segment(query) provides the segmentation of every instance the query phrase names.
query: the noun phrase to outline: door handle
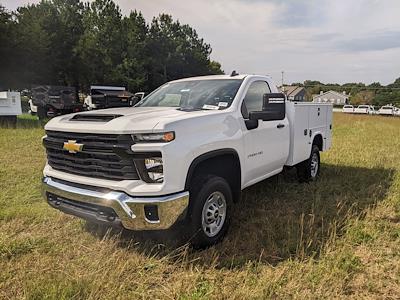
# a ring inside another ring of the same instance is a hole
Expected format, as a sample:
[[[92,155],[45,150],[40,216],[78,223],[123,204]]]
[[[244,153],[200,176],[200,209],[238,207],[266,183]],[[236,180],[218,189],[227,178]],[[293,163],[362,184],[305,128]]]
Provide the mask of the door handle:
[[[278,124],[277,127],[279,129],[283,128],[284,127],[286,126],[283,124]]]

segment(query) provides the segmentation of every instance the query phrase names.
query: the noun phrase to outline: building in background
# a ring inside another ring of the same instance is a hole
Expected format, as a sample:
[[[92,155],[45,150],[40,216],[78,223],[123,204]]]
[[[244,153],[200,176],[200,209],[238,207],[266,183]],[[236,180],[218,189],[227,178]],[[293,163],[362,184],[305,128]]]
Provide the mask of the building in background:
[[[344,105],[349,103],[349,95],[345,91],[341,93],[333,91],[324,92],[322,91],[317,95],[313,95],[313,102],[322,103],[331,103],[335,105]]]
[[[280,91],[286,95],[288,100],[293,101],[305,101],[306,99],[306,91],[304,87],[294,86],[282,86],[284,87],[280,87]]]

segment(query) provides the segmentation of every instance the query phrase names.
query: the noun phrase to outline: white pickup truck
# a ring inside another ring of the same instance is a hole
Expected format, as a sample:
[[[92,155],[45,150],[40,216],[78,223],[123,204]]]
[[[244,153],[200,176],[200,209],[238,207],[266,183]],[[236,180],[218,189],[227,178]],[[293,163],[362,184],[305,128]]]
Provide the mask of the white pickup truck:
[[[175,224],[184,224],[183,228],[193,247],[206,247],[220,241],[226,232],[232,217],[232,205],[240,199],[241,190],[281,172],[285,166],[296,166],[300,181],[314,181],[320,172],[320,151],[325,151],[331,147],[332,119],[332,104],[288,102],[273,83],[270,77],[264,76],[235,74],[189,78],[166,83],[143,99],[135,107],[101,110],[60,116],[49,121],[45,127],[46,135],[43,139],[48,161],[44,170],[43,189],[44,197],[51,206],[67,213],[100,223],[118,226],[131,230],[156,230],[169,228]]]

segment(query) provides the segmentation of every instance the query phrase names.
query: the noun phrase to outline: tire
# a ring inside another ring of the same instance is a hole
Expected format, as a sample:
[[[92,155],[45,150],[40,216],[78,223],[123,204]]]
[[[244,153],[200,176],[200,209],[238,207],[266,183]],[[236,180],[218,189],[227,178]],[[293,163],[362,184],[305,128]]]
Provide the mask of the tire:
[[[191,197],[186,221],[187,223],[187,236],[192,247],[196,249],[203,249],[216,244],[221,241],[227,232],[230,224],[233,201],[232,192],[230,187],[226,180],[220,177],[211,175],[204,175],[194,179],[191,184],[190,193]]]
[[[320,173],[320,157],[319,150],[318,146],[314,145],[313,144],[310,156],[308,159],[300,163],[296,166],[297,170],[297,174],[299,182],[309,182],[317,180],[318,177]]]

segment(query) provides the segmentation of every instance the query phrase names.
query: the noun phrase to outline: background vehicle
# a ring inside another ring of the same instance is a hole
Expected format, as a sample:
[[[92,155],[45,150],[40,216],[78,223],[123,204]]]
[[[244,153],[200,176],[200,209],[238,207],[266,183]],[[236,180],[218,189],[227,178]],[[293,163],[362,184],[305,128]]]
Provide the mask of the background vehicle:
[[[375,107],[371,105],[369,106],[370,108],[368,112],[368,114],[373,115],[377,115],[378,113],[376,109],[375,111]]]
[[[241,190],[281,172],[285,166],[296,168],[300,180],[306,182],[317,180],[320,170],[320,151],[327,151],[331,145],[332,123],[332,104],[285,101],[285,94],[280,94],[270,78],[265,76],[235,74],[231,76],[224,75],[189,78],[167,83],[146,97],[133,108],[118,108],[74,114],[53,119],[46,124],[46,136],[42,139],[47,151],[48,163],[44,170],[43,188],[45,197],[51,206],[67,213],[104,224],[119,226],[132,230],[145,230],[166,229],[176,224],[182,224],[187,237],[195,247],[205,247],[219,242],[228,230],[232,212],[232,205],[240,199]]]
[[[125,90],[125,87],[107,86],[91,86],[90,95],[86,97],[84,102],[86,107],[88,110],[97,109],[117,107],[127,107],[132,106],[132,100],[133,94]]]
[[[345,113],[354,113],[354,106],[352,105],[344,105],[342,111]]]
[[[393,116],[395,112],[395,110],[394,106],[390,105],[384,105],[386,106],[382,106],[379,110],[378,112],[380,116],[381,115]]]
[[[136,92],[133,97],[132,100],[132,105],[136,105],[139,101],[143,99],[145,95],[145,92]]]
[[[37,113],[38,106],[37,108],[37,106],[33,104],[33,100],[31,99],[30,98],[28,102],[29,106],[29,113],[32,115],[36,115]]]
[[[394,115],[396,116],[400,116],[400,108],[395,107],[394,111]]]
[[[34,111],[34,106],[37,106],[37,114],[39,119],[43,119],[47,117],[53,117],[59,115],[75,112],[82,111],[84,106],[79,102],[76,91],[74,87],[42,85],[32,87],[32,92],[31,111]]]
[[[5,124],[7,125],[16,126],[17,116],[22,114],[21,101],[21,97],[19,92],[6,91],[2,91],[0,94],[0,124]]]
[[[374,110],[373,106],[367,105],[359,105],[358,107],[354,109],[354,113],[361,114],[375,114],[375,110]]]

